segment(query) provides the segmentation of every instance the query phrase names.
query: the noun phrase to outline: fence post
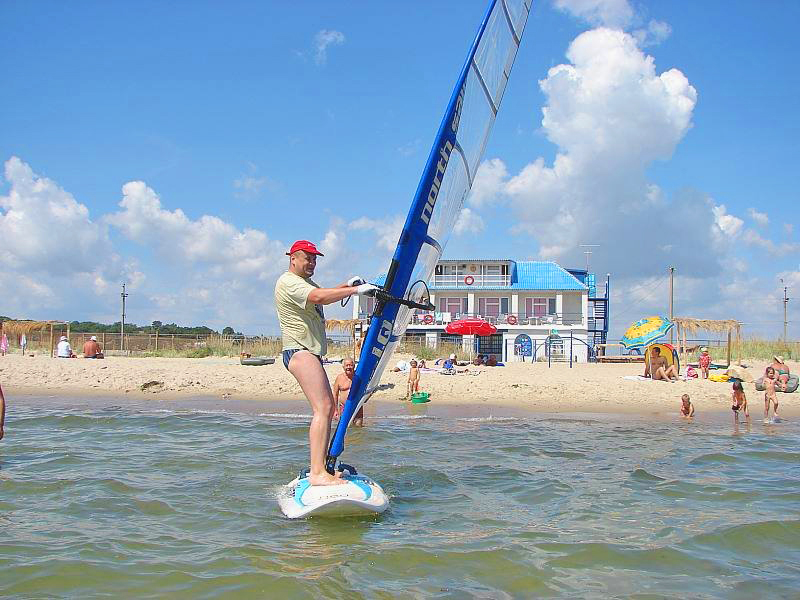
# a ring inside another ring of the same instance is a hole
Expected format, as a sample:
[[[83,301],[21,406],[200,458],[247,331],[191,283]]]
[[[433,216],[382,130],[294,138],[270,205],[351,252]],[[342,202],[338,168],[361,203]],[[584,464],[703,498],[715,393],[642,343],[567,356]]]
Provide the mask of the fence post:
[[[159,348],[159,334],[158,330],[156,330],[155,337],[155,351],[157,352]]]

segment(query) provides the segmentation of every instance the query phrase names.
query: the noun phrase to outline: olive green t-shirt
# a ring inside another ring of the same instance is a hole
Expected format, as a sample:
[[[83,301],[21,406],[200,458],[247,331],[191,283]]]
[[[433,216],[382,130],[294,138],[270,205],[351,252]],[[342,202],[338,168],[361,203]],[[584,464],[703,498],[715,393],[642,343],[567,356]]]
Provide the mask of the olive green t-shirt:
[[[319,356],[323,356],[326,352],[326,341],[324,316],[322,306],[307,301],[309,295],[314,289],[320,287],[312,280],[301,277],[287,270],[277,281],[275,287],[275,305],[282,334],[283,350],[304,348]]]

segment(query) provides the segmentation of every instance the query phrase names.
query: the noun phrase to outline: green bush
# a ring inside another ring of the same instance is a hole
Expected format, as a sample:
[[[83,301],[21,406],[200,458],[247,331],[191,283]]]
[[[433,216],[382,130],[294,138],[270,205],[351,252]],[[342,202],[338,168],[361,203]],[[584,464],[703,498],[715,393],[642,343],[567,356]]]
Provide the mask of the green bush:
[[[211,349],[207,346],[203,346],[188,350],[185,355],[188,358],[203,358],[211,356],[213,354]]]

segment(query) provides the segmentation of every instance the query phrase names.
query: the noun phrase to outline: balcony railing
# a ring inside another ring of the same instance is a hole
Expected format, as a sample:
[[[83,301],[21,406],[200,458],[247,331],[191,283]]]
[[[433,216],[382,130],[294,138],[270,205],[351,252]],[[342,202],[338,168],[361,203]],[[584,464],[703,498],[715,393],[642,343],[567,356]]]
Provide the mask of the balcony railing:
[[[454,274],[434,275],[429,285],[436,287],[461,288],[466,289],[478,287],[507,287],[511,285],[511,276],[498,274],[475,274],[465,273],[463,274]]]
[[[490,315],[484,315],[472,313],[442,312],[429,312],[417,311],[412,317],[410,324],[420,326],[444,326],[456,320],[469,317],[475,317],[483,319],[496,326],[511,327],[523,326],[550,327],[569,325],[581,325],[583,321],[583,315],[579,313],[561,313],[546,315],[529,315],[525,313]],[[364,314],[360,318],[368,318],[370,315]]]

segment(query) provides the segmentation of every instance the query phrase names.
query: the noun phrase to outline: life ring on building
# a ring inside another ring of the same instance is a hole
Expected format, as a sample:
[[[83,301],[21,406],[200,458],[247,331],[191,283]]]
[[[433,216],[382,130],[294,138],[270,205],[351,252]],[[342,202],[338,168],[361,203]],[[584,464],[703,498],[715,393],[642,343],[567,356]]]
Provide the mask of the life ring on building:
[[[517,317],[514,315],[508,315],[507,319],[506,319],[508,324],[513,325],[517,325],[518,321]]]
[[[464,278],[464,283],[467,285],[472,285],[474,282],[474,277],[473,277],[469,275]]]
[[[434,320],[434,319],[433,315],[429,314],[425,314],[422,320],[424,324],[433,324]]]

